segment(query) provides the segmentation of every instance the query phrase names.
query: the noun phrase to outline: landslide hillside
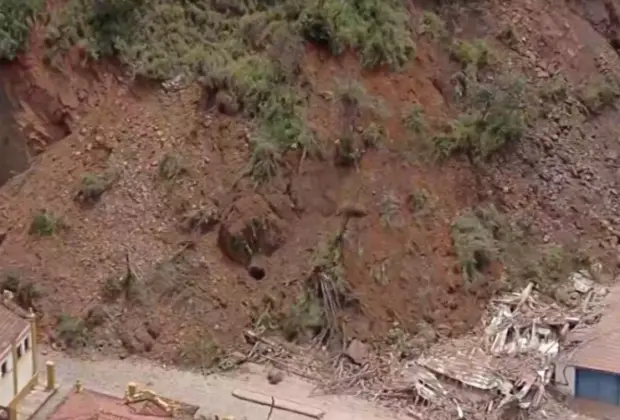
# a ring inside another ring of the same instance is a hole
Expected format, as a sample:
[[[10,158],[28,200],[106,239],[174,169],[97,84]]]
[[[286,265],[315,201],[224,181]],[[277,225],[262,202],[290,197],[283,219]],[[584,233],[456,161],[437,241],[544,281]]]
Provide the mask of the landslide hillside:
[[[615,272],[619,239],[618,170],[620,163],[617,101],[620,94],[618,0],[513,0],[509,1],[291,0],[100,0],[6,0],[0,4],[0,80],[32,162],[0,189],[0,264],[4,288],[12,289],[22,305],[37,309],[46,340],[74,351],[93,349],[117,354],[142,353],[154,359],[205,368],[221,360],[228,350],[243,345],[242,331],[247,328],[301,342],[342,343],[343,339],[360,338],[378,347],[408,336],[419,347],[442,337],[462,334],[476,324],[490,295],[534,281],[541,291],[570,305],[558,286],[572,269],[599,260]]]

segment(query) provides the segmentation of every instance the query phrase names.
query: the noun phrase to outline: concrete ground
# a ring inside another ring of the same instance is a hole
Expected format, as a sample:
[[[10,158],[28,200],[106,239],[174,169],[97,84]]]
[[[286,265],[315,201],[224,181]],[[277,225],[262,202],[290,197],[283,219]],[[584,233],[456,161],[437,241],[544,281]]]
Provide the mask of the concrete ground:
[[[44,361],[51,360],[56,363],[56,375],[60,389],[35,416],[33,420],[45,420],[79,378],[86,388],[122,397],[128,382],[135,382],[150,389],[163,396],[200,406],[199,414],[208,415],[231,416],[236,420],[264,420],[268,418],[269,407],[243,401],[232,396],[232,390],[239,389],[258,392],[324,410],[326,420],[370,420],[395,419],[394,415],[379,407],[358,398],[347,396],[312,396],[313,384],[294,376],[286,375],[283,381],[276,385],[271,385],[267,382],[265,368],[257,365],[246,365],[231,373],[206,376],[196,373],[167,368],[139,359],[105,359],[85,360],[73,358],[61,353],[52,352],[43,357]],[[270,420],[306,420],[310,418],[275,409]]]

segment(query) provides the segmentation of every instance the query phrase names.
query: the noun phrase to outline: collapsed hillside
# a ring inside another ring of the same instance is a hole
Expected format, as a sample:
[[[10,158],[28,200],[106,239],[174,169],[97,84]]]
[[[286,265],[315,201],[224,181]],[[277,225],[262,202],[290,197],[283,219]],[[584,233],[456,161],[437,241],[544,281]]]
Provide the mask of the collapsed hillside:
[[[73,0],[35,5],[17,15],[35,18],[29,34],[10,27],[16,43],[0,48],[1,57],[12,60],[0,70],[9,94],[20,103],[19,121],[35,161],[1,189],[0,256],[5,283],[24,305],[36,307],[49,340],[74,349],[95,347],[107,352],[143,353],[160,360],[205,367],[221,361],[228,349],[242,344],[241,330],[248,328],[298,341],[360,338],[378,346],[407,335],[419,347],[440,337],[462,334],[477,322],[487,298],[497,291],[535,282],[541,290],[569,304],[571,299],[555,291],[568,272],[595,259],[616,262],[618,141],[613,123],[619,91],[614,2],[488,1],[447,4],[402,4],[398,2],[207,2],[115,1],[96,3]],[[16,10],[10,1],[0,15]]]

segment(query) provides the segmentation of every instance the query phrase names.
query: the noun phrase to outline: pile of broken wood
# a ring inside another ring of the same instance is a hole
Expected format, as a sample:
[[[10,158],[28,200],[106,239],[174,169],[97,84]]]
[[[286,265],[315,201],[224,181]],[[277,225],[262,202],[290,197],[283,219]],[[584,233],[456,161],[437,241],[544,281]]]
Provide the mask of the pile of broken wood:
[[[448,418],[487,419],[504,418],[507,412],[528,415],[541,408],[546,401],[547,389],[553,374],[553,362],[564,349],[565,338],[571,329],[595,319],[607,290],[594,282],[587,271],[572,273],[568,282],[575,301],[572,307],[564,307],[539,295],[531,283],[519,293],[506,294],[493,300],[489,305],[485,321],[479,330],[468,336],[439,342],[417,359],[404,364],[392,359],[370,359],[359,366],[351,362],[347,376],[337,373],[326,389],[333,392],[341,392],[348,387],[373,399],[394,402],[414,418],[443,420]]]
[[[368,398],[405,411],[409,416],[426,420],[461,419],[500,419],[510,413],[529,417],[543,406],[547,407],[555,402],[547,402],[547,389],[553,373],[553,362],[564,349],[565,337],[575,326],[581,326],[595,318],[607,290],[595,283],[586,270],[571,274],[569,284],[575,303],[572,307],[564,307],[538,294],[531,283],[519,293],[506,294],[490,301],[482,327],[468,336],[439,342],[414,361],[403,362],[395,355],[374,355],[364,343],[353,339],[339,356],[330,358],[322,351],[309,352],[279,341],[267,339],[249,331],[245,334],[246,341],[252,345],[252,351],[246,356],[247,361],[268,362],[280,369],[309,379],[319,384],[318,389],[326,393],[363,395]]]

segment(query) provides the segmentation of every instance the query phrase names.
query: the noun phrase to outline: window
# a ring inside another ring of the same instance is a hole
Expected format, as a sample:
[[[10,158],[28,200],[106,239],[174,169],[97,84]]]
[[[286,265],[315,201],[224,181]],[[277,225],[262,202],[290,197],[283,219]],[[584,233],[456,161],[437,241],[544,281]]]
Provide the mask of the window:
[[[16,349],[17,355],[18,360],[20,357],[21,359],[22,353],[22,349],[21,345],[22,344],[18,345]]]
[[[29,337],[26,337],[24,341],[24,351],[27,352],[30,350],[30,346]]]
[[[0,369],[0,373],[3,378],[8,372],[8,368],[7,363],[5,360],[1,365]]]

